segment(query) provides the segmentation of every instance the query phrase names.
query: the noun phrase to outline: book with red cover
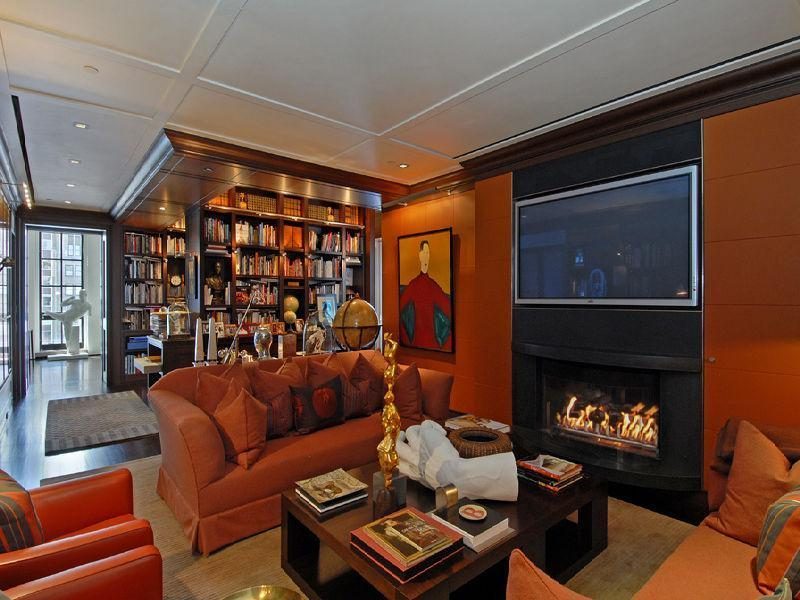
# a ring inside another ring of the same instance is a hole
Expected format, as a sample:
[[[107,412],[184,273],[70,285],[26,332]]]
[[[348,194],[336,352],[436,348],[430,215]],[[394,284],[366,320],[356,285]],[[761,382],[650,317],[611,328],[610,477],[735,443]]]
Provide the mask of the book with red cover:
[[[541,454],[537,457],[532,459],[523,459],[517,461],[518,468],[524,469],[528,471],[532,471],[540,475],[555,481],[566,479],[574,476],[582,471],[582,465],[569,461],[548,455]]]
[[[372,563],[398,582],[402,584],[406,583],[428,571],[458,556],[461,552],[463,548],[463,544],[455,544],[437,552],[427,559],[420,562],[404,571],[392,564],[375,555],[374,550],[358,538],[351,538],[351,547],[365,558],[369,559]]]

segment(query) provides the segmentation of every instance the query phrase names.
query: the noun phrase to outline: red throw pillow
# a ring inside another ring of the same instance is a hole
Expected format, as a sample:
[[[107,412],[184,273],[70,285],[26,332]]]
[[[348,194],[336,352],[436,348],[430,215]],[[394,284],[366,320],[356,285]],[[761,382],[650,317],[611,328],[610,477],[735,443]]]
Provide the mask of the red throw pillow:
[[[367,413],[370,414],[380,409],[383,404],[383,373],[377,370],[373,365],[363,354],[359,354],[354,365],[349,374],[348,378],[349,382],[357,387],[363,382],[367,382],[368,386]]]
[[[259,369],[255,369],[250,372],[251,383],[254,391],[254,396],[267,407],[268,415],[267,437],[272,438],[285,436],[293,427],[293,411],[290,386],[297,384],[296,378]]]
[[[248,393],[253,393],[251,386],[250,379],[247,372],[250,369],[246,369],[241,363],[235,363],[229,367],[220,375],[223,377],[229,379],[234,380],[240,384],[242,388],[248,391]]]
[[[36,514],[29,492],[4,471],[0,471],[0,553],[14,551],[34,546],[43,543],[44,538],[40,523]]]
[[[295,427],[298,433],[305,434],[315,430],[342,423],[344,419],[344,414],[340,375],[336,375],[329,380],[317,386],[291,387]]]
[[[339,376],[341,381],[341,390],[343,402],[344,418],[348,419],[369,414],[368,406],[369,398],[369,383],[364,381],[355,386],[346,377],[339,368],[335,368],[335,365],[341,366],[338,360],[330,360],[336,357],[335,353],[324,363],[313,361],[307,362],[307,382],[310,387],[317,387],[333,377]]]
[[[800,484],[800,460],[791,467],[788,460],[778,447],[749,422],[743,420],[739,425],[725,497],[717,514],[709,516],[706,521],[709,526],[724,534],[753,546],[758,544],[761,525],[766,515],[768,507],[789,491]]]
[[[398,376],[393,389],[395,397],[395,405],[401,417],[415,420],[421,422],[423,418],[422,407],[422,388],[420,375],[416,364],[412,364],[404,369]]]
[[[247,470],[258,459],[264,447],[266,440],[268,413],[267,406],[257,400],[245,390],[241,389],[239,393],[232,399],[226,395],[226,399],[218,406],[213,416],[221,434],[227,459],[236,462]]]
[[[220,376],[201,370],[198,375],[197,384],[195,395],[195,404],[208,414],[212,416],[218,406],[223,402],[227,395],[231,395],[231,399],[237,395],[243,388],[238,378],[233,378]]]

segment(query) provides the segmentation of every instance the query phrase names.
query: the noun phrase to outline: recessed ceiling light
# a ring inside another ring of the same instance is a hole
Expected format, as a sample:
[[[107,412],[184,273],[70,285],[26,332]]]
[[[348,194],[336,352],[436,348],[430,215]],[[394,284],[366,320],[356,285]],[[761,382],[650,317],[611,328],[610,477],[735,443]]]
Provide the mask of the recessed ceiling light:
[[[72,158],[74,159],[69,159],[69,163],[73,165],[77,165],[81,164],[81,160]]]
[[[160,209],[158,210],[162,211],[166,211],[166,208],[163,206],[162,206],[158,208]]]
[[[75,122],[74,121],[73,126],[80,129],[88,129],[88,125],[86,123],[80,122]]]
[[[72,202],[68,200],[65,200],[64,203],[67,204],[71,204]]]
[[[86,64],[88,65],[83,65],[83,71],[91,75],[98,74],[100,69],[95,66]]]
[[[75,188],[76,186],[76,184],[74,183],[65,183],[66,187],[71,188]]]
[[[397,166],[400,168],[404,169],[409,167],[409,164],[405,163],[401,163]]]

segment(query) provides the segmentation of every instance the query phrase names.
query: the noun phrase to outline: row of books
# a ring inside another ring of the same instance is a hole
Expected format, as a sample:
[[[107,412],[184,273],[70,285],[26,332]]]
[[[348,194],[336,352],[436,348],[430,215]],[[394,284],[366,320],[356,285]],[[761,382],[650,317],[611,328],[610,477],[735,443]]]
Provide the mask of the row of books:
[[[532,482],[549,491],[557,493],[583,479],[582,465],[549,455],[541,454],[537,457],[518,460],[517,465],[518,476]]]
[[[308,231],[309,245],[311,252],[317,251],[326,252],[341,252],[341,234],[337,232],[331,232],[321,233],[312,229]]]
[[[184,237],[180,236],[174,236],[168,235],[166,245],[167,255],[169,256],[184,255],[186,251],[186,241]]]
[[[237,221],[235,228],[235,238],[237,244],[241,244],[267,246],[278,247],[277,229],[274,225],[263,223],[254,224],[244,221],[241,222]]]
[[[320,294],[334,294],[338,299],[340,296],[340,284],[336,283],[328,283],[324,284],[318,284],[309,287],[309,295],[310,303],[315,306],[317,302],[317,296]]]
[[[133,307],[135,308],[126,308],[124,312],[123,322],[128,325],[127,329],[136,330],[145,330],[149,328],[150,316],[150,309]]]
[[[364,239],[363,235],[359,233],[355,234],[352,234],[348,232],[345,238],[345,251],[349,254],[360,254],[364,252]]]
[[[232,324],[230,314],[224,311],[209,311],[207,314],[208,318],[213,319],[215,322],[225,324]]]
[[[225,244],[229,243],[231,239],[231,233],[230,224],[216,217],[207,217],[203,219],[203,237],[206,242]]]
[[[161,280],[163,275],[162,264],[161,260],[150,260],[142,258],[125,258],[125,275],[127,278],[142,279],[154,279]]]
[[[159,284],[141,282],[137,283],[129,282],[124,285],[124,304],[162,304],[164,299],[163,292],[163,286]]]
[[[237,305],[248,305],[252,294],[256,293],[259,297],[258,302],[254,301],[255,304],[277,304],[278,292],[278,286],[273,283],[255,283],[249,284],[243,281],[241,285],[238,281],[235,297]]]
[[[304,263],[302,258],[297,258],[291,259],[287,256],[283,256],[283,275],[286,277],[304,277]]]
[[[339,209],[329,205],[316,204],[309,201],[307,208],[307,216],[313,219],[331,221],[339,221]]]
[[[252,275],[278,277],[279,265],[279,256],[274,254],[265,255],[258,252],[254,253],[242,253],[242,251],[237,249],[234,254],[234,266],[236,275]]]
[[[341,258],[336,257],[332,258],[325,258],[319,257],[308,260],[308,277],[315,278],[341,278],[342,274],[342,263]]]
[[[138,233],[126,232],[124,235],[124,254],[147,254],[160,255],[162,252],[162,239],[160,235],[142,234]]]

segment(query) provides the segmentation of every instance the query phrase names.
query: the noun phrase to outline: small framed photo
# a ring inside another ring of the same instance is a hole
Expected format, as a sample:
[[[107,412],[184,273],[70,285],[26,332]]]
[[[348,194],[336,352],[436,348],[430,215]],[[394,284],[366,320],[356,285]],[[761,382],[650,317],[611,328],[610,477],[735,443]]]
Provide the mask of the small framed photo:
[[[217,337],[221,337],[225,335],[225,324],[221,322],[217,321],[216,320],[214,324]]]
[[[336,294],[317,294],[317,301],[318,317],[321,322],[326,322],[331,325],[333,324],[333,320],[337,309],[337,298]]]

